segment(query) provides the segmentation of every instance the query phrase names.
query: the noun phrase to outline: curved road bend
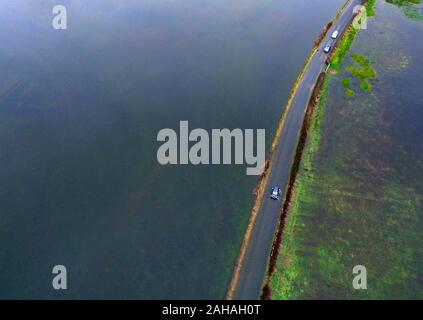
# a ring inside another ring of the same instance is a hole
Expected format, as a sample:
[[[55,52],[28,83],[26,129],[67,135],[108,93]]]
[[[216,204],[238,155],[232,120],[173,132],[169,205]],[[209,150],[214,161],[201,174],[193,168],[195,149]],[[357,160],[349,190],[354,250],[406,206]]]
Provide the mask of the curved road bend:
[[[272,186],[279,186],[283,191],[289,180],[290,173],[306,109],[315,83],[319,75],[325,67],[325,61],[327,56],[322,50],[330,39],[333,30],[339,30],[340,36],[354,16],[353,10],[354,6],[361,4],[362,0],[352,0],[328,32],[310,63],[305,73],[294,98],[282,132],[280,141],[276,147],[272,157],[272,166],[266,187],[264,196],[256,222],[254,227],[236,286],[233,300],[258,299],[260,295],[273,241],[281,210],[281,201],[272,201],[268,194]]]

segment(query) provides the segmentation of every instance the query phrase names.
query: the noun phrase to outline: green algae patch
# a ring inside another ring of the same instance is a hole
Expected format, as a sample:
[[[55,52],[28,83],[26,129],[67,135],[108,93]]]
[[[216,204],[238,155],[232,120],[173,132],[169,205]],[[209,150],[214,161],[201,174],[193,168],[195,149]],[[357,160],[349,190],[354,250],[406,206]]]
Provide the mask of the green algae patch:
[[[372,84],[366,81],[361,81],[360,84],[361,88],[366,91],[370,91],[372,88]]]
[[[348,65],[346,68],[349,73],[356,79],[358,80],[362,89],[369,92],[372,88],[372,84],[368,81],[375,78],[376,78],[376,71],[371,65],[370,61],[361,54],[352,54],[352,60],[357,64],[353,65]],[[350,92],[345,92],[348,94]]]
[[[423,10],[415,7],[409,6],[403,9],[404,13],[408,18],[418,21],[423,21]]]
[[[407,6],[411,4],[417,4],[421,3],[421,0],[384,0],[387,2],[395,5],[399,7]]]
[[[349,78],[345,78],[341,80],[342,85],[345,87],[349,87],[351,83],[351,80]]]
[[[349,96],[353,96],[355,95],[355,91],[354,90],[350,88],[346,88],[345,91],[345,93]]]
[[[419,5],[423,2],[420,0],[385,0],[386,2],[394,5],[401,9],[403,11],[404,15],[410,19],[418,21],[423,21],[423,8]]]
[[[421,0],[384,0],[387,2],[397,6],[400,7],[408,6],[414,4],[420,4],[421,2]]]
[[[372,67],[370,64],[369,60],[367,60],[364,56],[357,54],[353,55],[352,54],[352,59],[359,65],[351,65],[347,66],[347,70],[357,79],[359,80],[363,80],[372,79],[376,77],[376,72]]]

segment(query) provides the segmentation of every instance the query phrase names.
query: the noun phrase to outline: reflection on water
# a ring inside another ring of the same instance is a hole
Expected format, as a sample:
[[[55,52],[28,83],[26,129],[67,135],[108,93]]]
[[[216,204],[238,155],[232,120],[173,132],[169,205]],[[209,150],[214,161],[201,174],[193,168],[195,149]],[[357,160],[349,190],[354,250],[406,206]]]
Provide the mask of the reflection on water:
[[[314,38],[343,4],[342,0],[237,1],[233,0],[172,1],[168,0],[88,0],[60,1],[68,8],[68,31],[55,31],[51,26],[53,1],[5,0],[0,5],[0,173],[0,297],[23,298],[224,298],[253,200],[251,192],[256,182],[255,178],[245,176],[245,168],[238,166],[204,167],[183,166],[161,167],[156,162],[156,132],[165,127],[177,128],[179,120],[189,120],[190,125],[205,128],[266,128],[270,140],[291,87],[309,52]],[[51,290],[51,269],[59,263],[68,268],[68,290],[64,293]]]

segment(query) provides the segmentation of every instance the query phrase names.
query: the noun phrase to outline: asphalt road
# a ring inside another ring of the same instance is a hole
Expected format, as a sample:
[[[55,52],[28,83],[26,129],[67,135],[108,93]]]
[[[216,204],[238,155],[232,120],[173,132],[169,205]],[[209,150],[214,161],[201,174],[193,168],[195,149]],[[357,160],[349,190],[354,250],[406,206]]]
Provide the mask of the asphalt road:
[[[354,15],[353,10],[354,6],[361,4],[362,0],[351,0],[349,4],[338,19],[327,33],[318,50],[312,59],[305,73],[294,98],[282,132],[280,140],[272,156],[272,165],[266,188],[266,192],[254,227],[236,286],[233,298],[237,300],[258,299],[260,295],[267,268],[268,261],[281,210],[282,200],[276,201],[270,199],[270,191],[272,186],[278,186],[283,190],[288,183],[292,164],[299,138],[299,135],[310,96],[319,75],[324,70],[327,56],[322,50],[329,41],[335,42],[331,39],[331,35],[334,30],[339,30],[340,34],[345,30]]]

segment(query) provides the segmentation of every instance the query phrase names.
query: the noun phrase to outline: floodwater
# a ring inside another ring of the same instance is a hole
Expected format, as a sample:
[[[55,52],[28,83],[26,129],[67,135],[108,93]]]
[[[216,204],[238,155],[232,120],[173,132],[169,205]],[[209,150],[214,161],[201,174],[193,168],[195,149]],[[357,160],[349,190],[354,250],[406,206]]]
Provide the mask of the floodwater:
[[[312,160],[303,165],[300,180],[301,190],[295,190],[299,196],[293,207],[296,215],[291,224],[286,229],[289,234],[287,242],[282,244],[282,252],[273,281],[274,299],[423,299],[423,156],[423,67],[421,60],[423,53],[423,20],[408,18],[402,9],[383,1],[377,1],[376,16],[368,21],[367,29],[360,31],[338,74],[331,76],[327,101],[320,124],[320,144],[312,146],[316,151]],[[365,57],[376,72],[376,78],[368,80],[373,88],[367,91],[360,87],[360,81],[349,72],[351,66],[359,66],[353,59],[357,55]],[[353,290],[353,268],[358,265],[365,266],[367,273],[367,290]],[[349,79],[349,88],[356,92],[349,96],[343,83],[343,79]],[[423,12],[421,4],[414,9]],[[318,129],[311,134],[319,135]]]
[[[160,166],[156,159],[158,131],[163,128],[178,129],[179,120],[188,120],[191,128],[266,128],[268,146],[293,83],[301,69],[320,30],[338,12],[344,0],[293,0],[277,1],[191,0],[181,1],[159,0],[86,0],[60,1],[67,9],[68,30],[52,29],[52,8],[58,1],[5,0],[0,3],[0,217],[0,298],[224,298],[254,199],[252,193],[258,178],[245,176],[245,166],[235,165],[194,167],[190,165]],[[57,291],[52,288],[52,267],[63,264],[67,270],[67,290]]]

